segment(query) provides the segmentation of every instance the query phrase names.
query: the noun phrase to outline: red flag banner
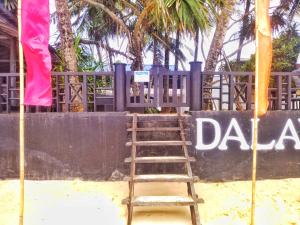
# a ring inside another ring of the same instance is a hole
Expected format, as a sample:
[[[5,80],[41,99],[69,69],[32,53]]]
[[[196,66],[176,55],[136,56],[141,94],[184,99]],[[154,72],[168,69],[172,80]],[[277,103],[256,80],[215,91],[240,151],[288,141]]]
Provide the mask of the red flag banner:
[[[21,39],[24,51],[26,62],[26,78],[25,101],[25,105],[30,105],[51,106],[52,102],[51,73],[51,56],[48,49],[50,30],[50,19],[49,0],[24,0],[22,3],[22,32]]]
[[[260,0],[256,2],[256,30],[257,28],[256,35],[256,79],[258,79],[258,105],[256,106],[258,111],[258,115],[261,116],[265,114],[267,110],[268,106],[268,89],[270,77],[272,60],[272,44],[271,29],[269,12],[269,8],[270,0]]]

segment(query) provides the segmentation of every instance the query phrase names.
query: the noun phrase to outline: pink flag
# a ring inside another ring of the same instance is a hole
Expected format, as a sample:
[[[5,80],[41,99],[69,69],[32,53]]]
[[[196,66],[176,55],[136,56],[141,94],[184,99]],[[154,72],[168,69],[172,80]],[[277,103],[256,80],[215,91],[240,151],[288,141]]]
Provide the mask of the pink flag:
[[[50,29],[50,19],[49,0],[23,0],[22,5],[22,34],[21,39],[24,51],[26,62],[26,68],[27,72],[26,77],[25,102],[26,105],[30,105],[51,106],[52,102],[51,73],[51,57],[48,48]]]

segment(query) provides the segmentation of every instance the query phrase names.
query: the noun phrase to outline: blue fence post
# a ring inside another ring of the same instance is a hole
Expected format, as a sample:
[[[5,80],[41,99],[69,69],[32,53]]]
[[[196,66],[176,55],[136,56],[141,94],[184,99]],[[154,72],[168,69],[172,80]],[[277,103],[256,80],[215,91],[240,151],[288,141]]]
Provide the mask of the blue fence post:
[[[202,62],[196,61],[194,62],[190,62],[190,111],[198,111],[202,110]]]
[[[115,66],[114,77],[114,110],[117,112],[121,112],[125,111],[126,107],[126,64],[122,63],[115,63],[114,66]]]

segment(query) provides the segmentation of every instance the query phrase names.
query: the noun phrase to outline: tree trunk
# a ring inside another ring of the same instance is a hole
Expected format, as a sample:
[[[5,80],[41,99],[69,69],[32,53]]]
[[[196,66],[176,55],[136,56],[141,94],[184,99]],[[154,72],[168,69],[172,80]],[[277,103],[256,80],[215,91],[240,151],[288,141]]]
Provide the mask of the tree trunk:
[[[154,38],[153,41],[153,65],[159,65],[160,63],[159,59],[158,46],[158,42],[156,38]]]
[[[178,29],[176,33],[175,48],[175,66],[174,70],[177,71],[178,71],[179,58],[178,58],[180,43],[180,32]]]
[[[77,61],[74,46],[74,41],[73,37],[70,12],[68,8],[68,0],[55,0],[56,7],[58,19],[58,29],[60,33],[60,38],[62,54],[63,60],[67,71],[73,72],[77,72]],[[83,111],[83,106],[81,98],[77,95],[81,95],[81,91],[79,91],[81,87],[78,76],[70,76],[70,85],[72,85],[71,92],[71,99],[74,98],[74,99],[70,106],[70,110],[74,112],[79,112]]]
[[[199,28],[197,28],[196,31],[195,41],[195,45],[194,60],[195,62],[198,61],[198,56],[199,42]]]
[[[142,51],[142,47],[141,38],[138,36],[139,34],[135,35],[132,36],[135,38],[132,38],[132,43],[130,46],[130,51],[131,53],[134,57],[131,67],[131,70],[134,71],[143,70],[143,66]],[[135,83],[133,78],[132,77],[131,84],[132,82],[131,86],[133,94],[133,96],[138,96],[140,95],[139,91],[140,89],[139,87],[139,83]]]
[[[130,40],[132,41],[131,48],[131,52],[134,57],[134,59],[132,63],[131,68],[133,70],[143,70],[143,65],[142,50],[142,46],[143,34],[137,33],[139,34],[133,34],[132,37],[134,37]]]
[[[96,45],[96,47],[98,58],[98,60],[101,64],[103,62],[102,55],[101,56],[100,46],[98,42]]]
[[[98,58],[99,63],[102,63],[103,61],[101,53],[100,44],[98,43],[100,42],[96,43],[96,47]],[[107,85],[106,78],[107,80],[106,76],[102,76],[101,78],[102,82],[102,87],[106,87],[106,83]],[[110,63],[110,70],[113,71],[114,71],[112,66]],[[104,44],[100,41],[102,45]]]
[[[166,69],[169,69],[169,63],[170,51],[168,47],[166,45],[165,49],[164,60],[164,65]],[[166,32],[164,39],[166,40],[164,40],[167,45],[169,45],[169,36],[168,38],[169,34],[167,33]]]
[[[247,0],[244,14],[242,22],[242,27],[240,31],[239,42],[238,52],[237,53],[236,64],[234,68],[234,70],[239,71],[241,67],[241,55],[243,47],[242,45],[243,45],[245,38],[246,34],[246,30],[249,29],[248,26],[249,16],[250,18],[249,12],[251,4],[251,0]],[[240,100],[240,97],[237,97],[236,96],[235,101],[237,111],[243,111],[243,107]],[[237,77],[236,78],[236,82],[240,82],[239,79],[241,78]],[[236,94],[239,96],[239,90],[236,90]],[[234,88],[237,89],[238,87]]]
[[[113,65],[112,53],[110,49],[109,41],[107,35],[105,38],[105,42],[108,48],[108,51],[107,51],[109,59],[109,63],[111,71],[113,71],[114,70]]]
[[[164,56],[165,58],[164,66],[168,71],[170,67],[170,52],[169,48],[170,46],[170,42],[169,33],[166,32],[164,38],[165,43],[169,46],[165,46],[165,52]],[[163,76],[163,101],[166,102],[167,102],[168,94],[169,89],[168,86],[167,87],[169,77],[167,76]],[[161,112],[164,113],[169,113],[171,112],[171,108],[169,107],[162,107]]]
[[[215,71],[217,65],[218,59],[221,53],[222,47],[223,49],[223,44],[227,30],[229,25],[230,17],[232,13],[233,5],[234,7],[235,1],[233,0],[229,0],[226,6],[228,7],[224,8],[223,8],[217,22],[216,29],[210,47],[205,66],[204,71]]]
[[[243,19],[242,26],[240,33],[239,42],[239,49],[237,53],[237,56],[236,61],[238,66],[241,66],[239,65],[241,58],[242,46],[244,42],[245,38],[245,35],[246,29],[250,29],[247,26],[249,19],[249,12],[251,4],[251,0],[247,0]]]
[[[217,66],[219,56],[220,56],[224,41],[226,33],[228,29],[230,18],[231,15],[233,10],[232,10],[235,4],[235,0],[229,0],[226,6],[228,7],[222,9],[218,19],[215,32],[212,40],[207,58],[205,65],[204,71],[215,71]],[[205,83],[206,83],[208,87],[211,87],[213,80],[213,76],[207,76],[205,79]],[[208,100],[204,102],[205,108],[206,109],[212,109],[212,101],[208,99]],[[204,97],[209,98],[213,95],[211,89],[206,89],[208,90],[204,93]]]

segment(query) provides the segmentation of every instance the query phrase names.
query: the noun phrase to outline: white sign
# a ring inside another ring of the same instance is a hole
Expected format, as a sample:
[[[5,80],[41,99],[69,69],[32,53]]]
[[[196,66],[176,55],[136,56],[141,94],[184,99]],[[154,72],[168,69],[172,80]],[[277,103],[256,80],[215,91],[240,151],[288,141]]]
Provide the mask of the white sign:
[[[134,71],[134,82],[150,82],[150,75],[149,71]]]
[[[231,141],[238,142],[241,150],[248,150],[252,149],[254,122],[251,118],[251,125],[252,129],[251,140],[247,141],[243,132],[239,124],[235,118],[232,118],[224,134],[221,133],[221,126],[219,122],[214,119],[210,118],[196,118],[197,126],[197,140],[196,149],[201,151],[208,150],[212,150],[217,148],[220,150],[228,150],[227,142]],[[257,150],[269,150],[273,149],[278,150],[285,150],[285,140],[293,141],[295,150],[300,150],[300,140],[299,135],[296,129],[294,124],[291,119],[287,119],[287,120],[284,126],[281,130],[279,137],[276,137],[268,143],[257,143]],[[208,143],[204,143],[204,124],[209,124],[212,126],[214,135],[212,140]],[[300,119],[298,119],[298,123],[300,123]]]

